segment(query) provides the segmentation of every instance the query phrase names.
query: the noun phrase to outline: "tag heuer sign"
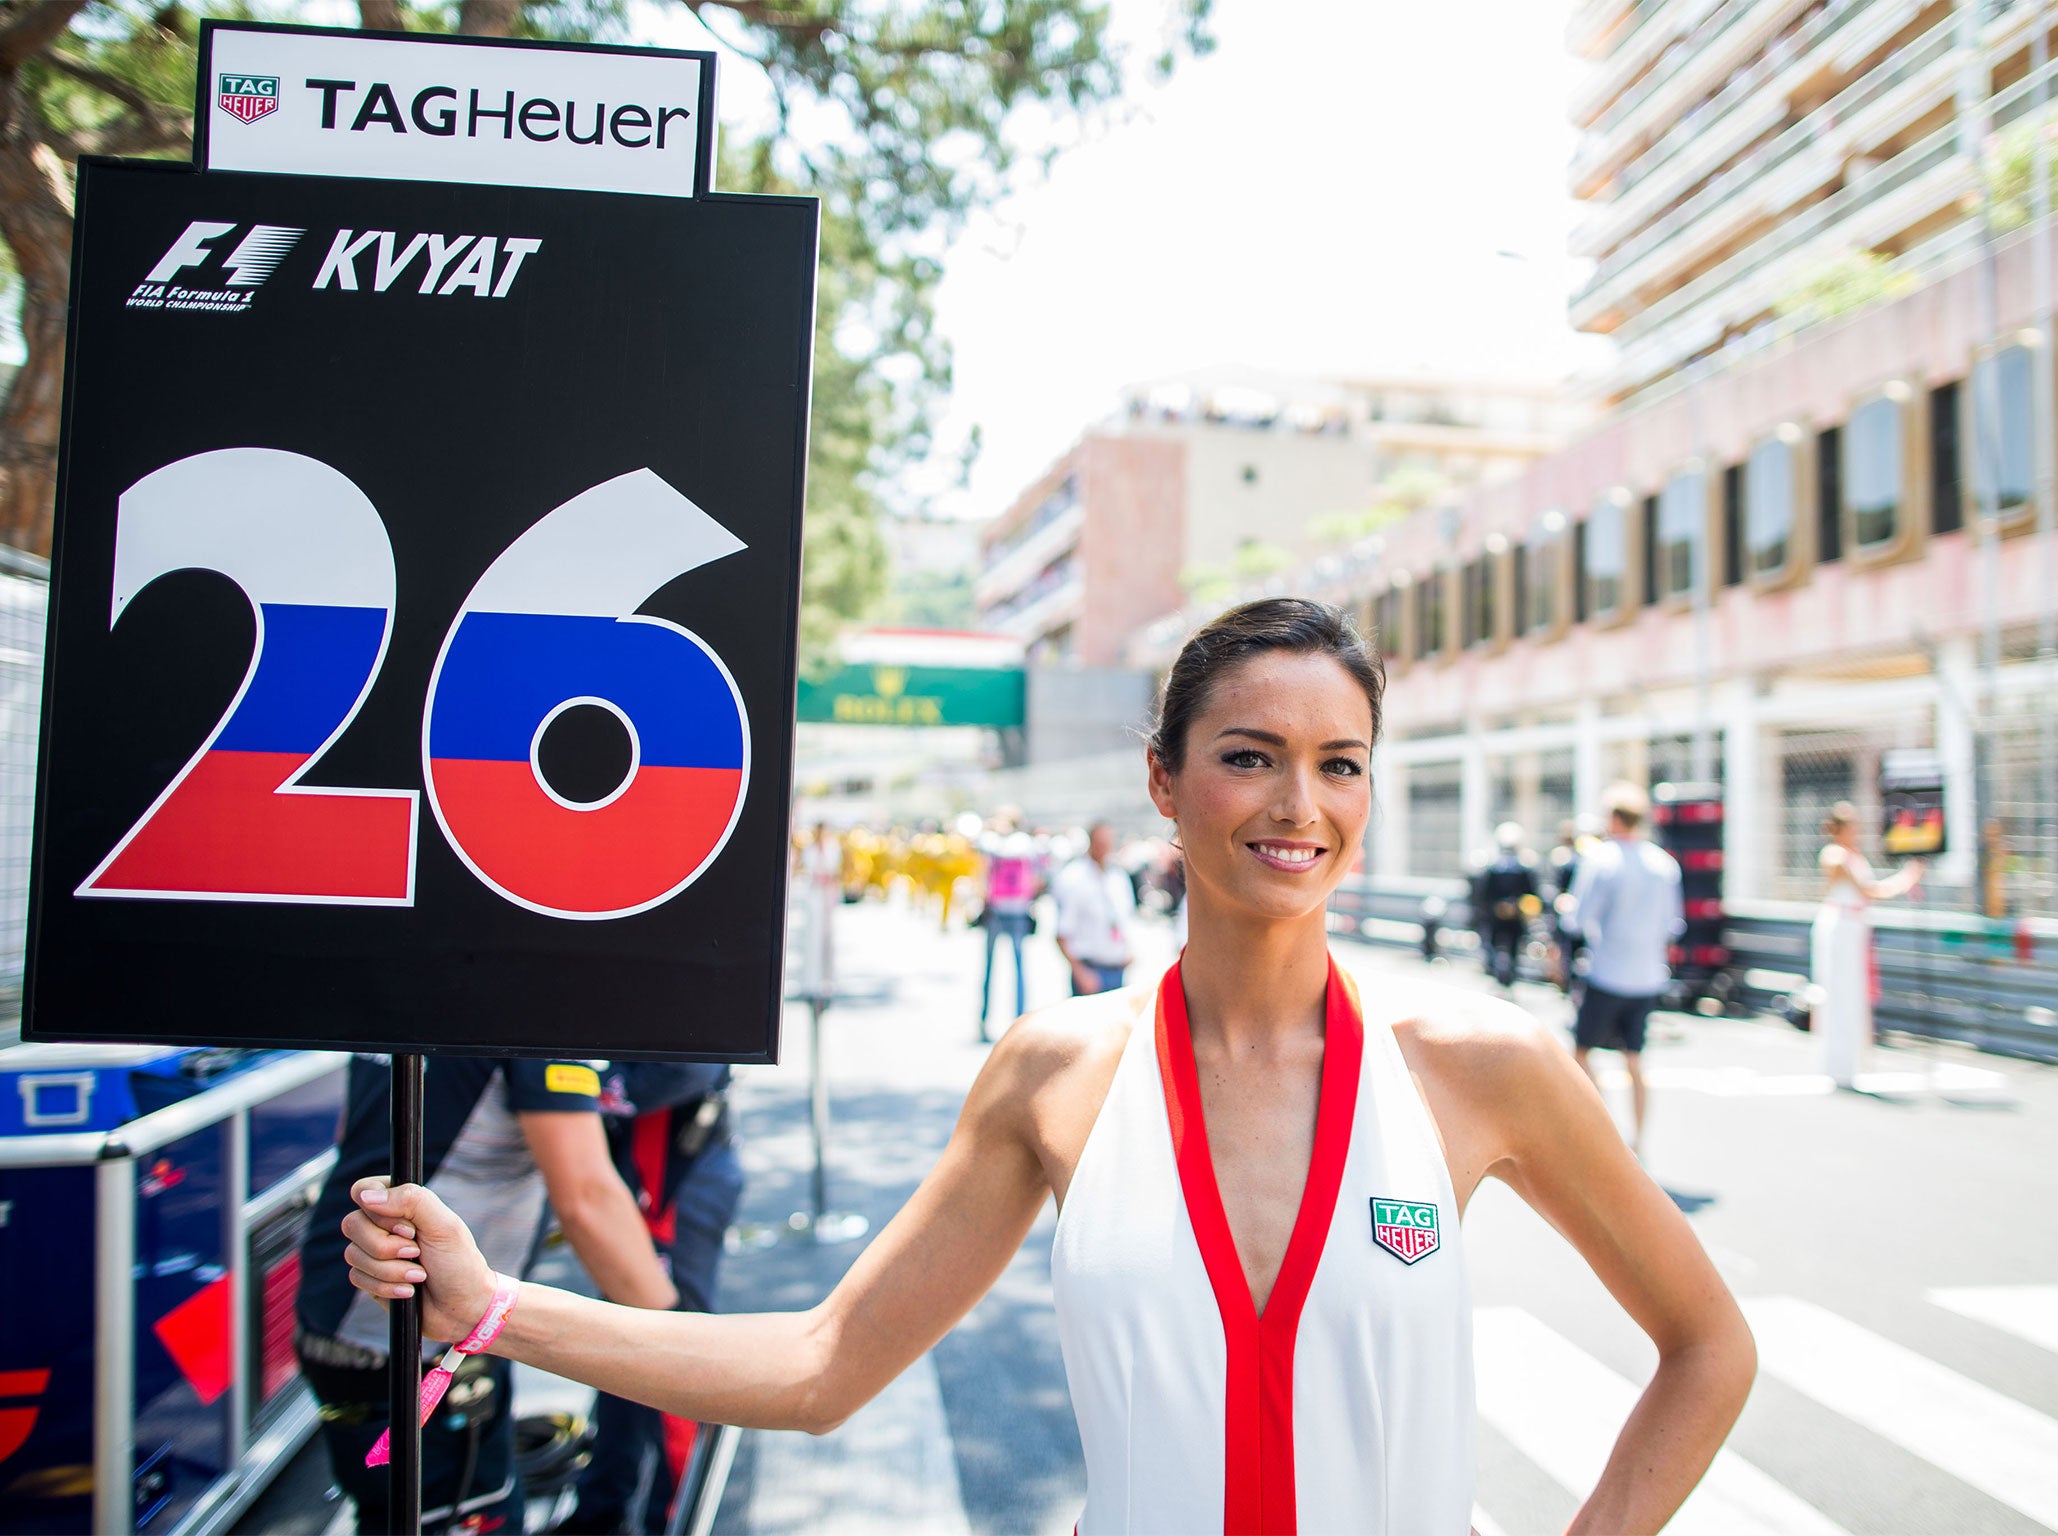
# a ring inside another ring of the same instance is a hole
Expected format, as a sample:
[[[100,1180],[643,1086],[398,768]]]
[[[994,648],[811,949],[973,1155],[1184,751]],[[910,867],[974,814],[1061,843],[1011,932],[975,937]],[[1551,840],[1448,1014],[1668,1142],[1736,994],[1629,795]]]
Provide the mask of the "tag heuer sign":
[[[218,77],[218,101],[223,110],[246,124],[273,113],[279,105],[279,77],[232,74],[223,74]]]
[[[1371,1202],[1374,1238],[1380,1245],[1410,1265],[1440,1246],[1436,1204],[1373,1198]]]

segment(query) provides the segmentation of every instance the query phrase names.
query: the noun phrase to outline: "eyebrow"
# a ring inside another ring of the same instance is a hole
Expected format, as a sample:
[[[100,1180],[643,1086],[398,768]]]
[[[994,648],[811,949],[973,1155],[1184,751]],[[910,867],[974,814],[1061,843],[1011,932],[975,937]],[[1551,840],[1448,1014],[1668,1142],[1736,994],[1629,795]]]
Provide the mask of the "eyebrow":
[[[1257,740],[1274,746],[1283,747],[1287,745],[1285,738],[1275,733],[1247,727],[1229,727],[1219,732],[1217,739],[1226,736],[1241,736]],[[1369,749],[1362,740],[1350,738],[1332,740],[1320,744],[1318,750],[1332,750],[1346,748]]]

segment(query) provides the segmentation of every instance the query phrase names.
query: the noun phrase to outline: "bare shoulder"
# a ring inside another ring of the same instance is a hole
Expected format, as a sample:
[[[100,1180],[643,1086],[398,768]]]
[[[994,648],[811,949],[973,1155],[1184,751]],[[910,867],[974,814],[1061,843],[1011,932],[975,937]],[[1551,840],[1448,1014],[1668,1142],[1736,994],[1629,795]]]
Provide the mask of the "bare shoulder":
[[[1506,1000],[1449,986],[1423,985],[1409,993],[1390,1023],[1410,1070],[1432,1077],[1460,1091],[1497,1093],[1548,1067],[1563,1053],[1547,1027],[1526,1010]]]
[[[1111,1078],[1133,1030],[1151,1003],[1151,994],[1146,988],[1126,988],[1094,996],[1071,999],[1024,1015],[1006,1030],[992,1052],[985,1075],[1000,1077],[1015,1094],[1032,1097],[1054,1090],[1062,1094],[1097,1078]]]
[[[1072,1000],[1023,1016],[1004,1033],[989,1059],[966,1112],[1001,1127],[1035,1156],[1051,1189],[1062,1199],[1134,1030],[1147,1024],[1152,995],[1148,988],[1133,988]]]
[[[1429,1111],[1446,1158],[1461,1211],[1482,1178],[1506,1170],[1533,1140],[1536,1127],[1561,1111],[1566,1094],[1576,1094],[1583,1080],[1570,1055],[1539,1020],[1509,1001],[1449,987],[1421,986],[1389,1016],[1397,1044]]]

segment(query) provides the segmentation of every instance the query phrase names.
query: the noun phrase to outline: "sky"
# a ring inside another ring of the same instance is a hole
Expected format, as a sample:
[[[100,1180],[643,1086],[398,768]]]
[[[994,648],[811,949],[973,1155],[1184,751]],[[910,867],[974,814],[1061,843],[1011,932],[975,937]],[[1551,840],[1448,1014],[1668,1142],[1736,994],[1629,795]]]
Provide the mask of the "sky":
[[[1156,86],[1139,67],[1127,100],[1069,135],[1078,142],[996,209],[974,221],[949,251],[937,319],[955,349],[955,388],[938,436],[937,464],[951,464],[975,424],[984,446],[964,488],[940,470],[925,491],[938,513],[994,516],[1117,402],[1124,386],[1222,364],[1285,373],[1419,372],[1522,379],[1554,378],[1600,361],[1607,343],[1571,332],[1562,309],[1583,268],[1564,254],[1576,208],[1564,187],[1574,137],[1563,110],[1579,66],[1563,50],[1564,0],[1216,0],[1217,50]],[[770,94],[753,66],[733,59],[718,76],[722,122],[745,126],[767,120]],[[682,6],[643,3],[631,12],[635,40],[705,49],[711,38]],[[1147,57],[1164,27],[1166,0],[1113,0],[1115,30]]]
[[[1121,107],[1088,124],[1048,173],[972,224],[949,252],[937,319],[955,348],[955,391],[939,435],[939,459],[948,459],[976,423],[984,446],[965,489],[940,481],[934,509],[958,516],[994,516],[1118,401],[1123,387],[1199,368],[1234,366],[1291,374],[1436,373],[1490,378],[1553,379],[1598,364],[1608,344],[1572,331],[1562,312],[1586,265],[1565,255],[1578,208],[1564,188],[1575,136],[1564,111],[1579,68],[1562,45],[1567,6],[1556,0],[1476,0],[1439,4],[1390,0],[1217,0],[1217,50],[1157,86],[1138,76]],[[1114,0],[1115,29],[1147,54],[1165,21],[1164,0]],[[723,72],[723,120],[743,124],[764,110],[762,88],[746,64]],[[696,24],[669,21],[667,40],[707,46]]]

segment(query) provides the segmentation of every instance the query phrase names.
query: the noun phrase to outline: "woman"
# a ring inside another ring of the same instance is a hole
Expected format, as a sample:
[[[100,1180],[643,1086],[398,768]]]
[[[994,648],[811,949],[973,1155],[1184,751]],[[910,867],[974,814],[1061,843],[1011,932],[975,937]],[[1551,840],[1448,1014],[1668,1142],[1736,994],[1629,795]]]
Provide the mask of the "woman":
[[[1000,1037],[937,1167],[826,1300],[808,1313],[705,1317],[637,1313],[525,1284],[496,1351],[699,1420],[819,1431],[835,1427],[931,1346],[993,1285],[1052,1194],[1061,1207],[1052,1256],[1059,1334],[1089,1474],[1081,1536],[1129,1530],[1464,1532],[1474,1494],[1471,1314],[1458,1218],[1483,1177],[1499,1176],[1570,1238],[1659,1349],[1659,1366],[1573,1528],[1614,1533],[1657,1529],[1693,1488],[1740,1411],[1756,1365],[1742,1317],[1683,1217],[1629,1156],[1591,1086],[1545,1029],[1511,1004],[1438,990],[1428,1008],[1361,996],[1328,956],[1325,902],[1357,854],[1371,811],[1369,756],[1380,726],[1381,670],[1337,609],[1283,598],[1234,609],[1192,637],[1174,665],[1146,756],[1152,800],[1176,825],[1188,868],[1190,943],[1162,983],[1078,999],[1027,1017]],[[347,1227],[354,1284],[383,1299],[421,1292],[429,1335],[459,1337],[486,1312],[496,1284],[462,1227],[425,1191],[363,1180]]]
[[[1875,880],[1869,864],[1857,848],[1858,812],[1848,800],[1834,804],[1821,829],[1832,840],[1820,851],[1819,864],[1827,880],[1824,900],[1813,923],[1811,935],[1812,1027],[1821,1039],[1824,1069],[1839,1088],[1853,1088],[1873,1039],[1875,977],[1869,904],[1901,895],[1918,883],[1925,865],[1916,859],[1885,880]]]

